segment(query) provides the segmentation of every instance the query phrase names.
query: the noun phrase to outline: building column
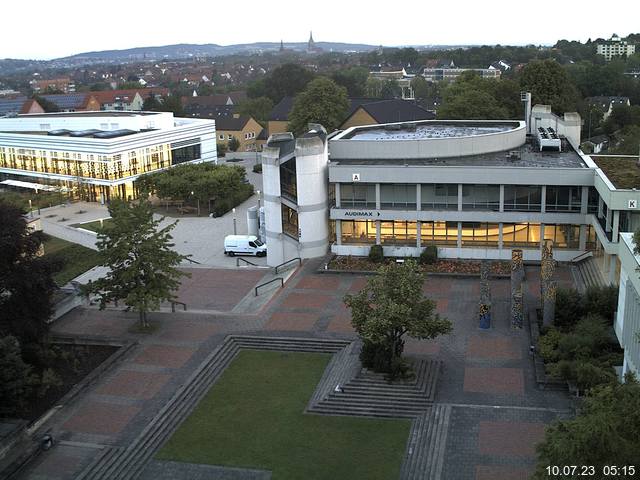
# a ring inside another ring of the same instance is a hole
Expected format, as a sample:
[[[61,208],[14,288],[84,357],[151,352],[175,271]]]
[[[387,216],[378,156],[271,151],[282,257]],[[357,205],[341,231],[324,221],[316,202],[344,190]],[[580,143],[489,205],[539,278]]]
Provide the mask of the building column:
[[[579,242],[579,250],[584,251],[586,250],[587,232],[587,225],[583,224],[580,225]]]
[[[618,240],[619,227],[620,211],[618,210],[614,210],[613,212],[612,239],[613,242],[617,242]]]
[[[601,218],[603,215],[603,201],[601,196],[599,196],[598,201],[598,207],[597,214],[598,218]]]
[[[610,255],[609,267],[608,276],[608,282],[610,285],[614,285],[616,283],[615,280],[617,268],[617,256],[615,255]]]
[[[334,184],[335,186],[335,204],[336,208],[341,208],[341,184],[338,182]]]
[[[460,248],[462,247],[462,222],[458,222],[457,225],[457,247]]]
[[[588,203],[589,187],[585,186],[582,187],[581,198],[581,206],[580,213],[584,215],[588,214]]]
[[[421,210],[421,184],[416,184],[416,210],[419,211]]]
[[[376,210],[380,210],[381,208],[381,196],[380,192],[381,190],[379,182],[378,184],[377,182],[375,187],[376,197]]]
[[[499,230],[498,247],[499,249],[503,249],[503,223],[499,223]]]
[[[500,184],[499,195],[499,212],[504,212],[504,185]],[[502,227],[500,227],[500,237],[502,234]]]
[[[462,184],[458,184],[458,199],[457,197],[458,203],[457,201],[458,207],[458,211],[462,211],[462,206],[463,190],[463,186]]]
[[[606,221],[605,226],[606,226],[605,230],[606,232],[610,232],[612,230],[611,225],[612,227],[612,211],[608,207],[606,217]]]
[[[417,233],[417,247],[420,248],[421,248],[421,221],[417,221],[416,223]]]
[[[342,244],[341,233],[341,220],[335,220],[335,225],[336,243],[337,245],[341,245]]]
[[[541,190],[541,213],[545,213],[546,211],[546,185],[542,185]]]
[[[376,225],[376,245],[381,245],[381,234],[380,230],[381,226],[381,221],[379,220],[377,220],[375,221]]]
[[[540,250],[541,250],[544,244],[544,237],[545,239],[544,233],[545,225],[546,224],[542,223],[540,225],[540,239],[539,246]]]

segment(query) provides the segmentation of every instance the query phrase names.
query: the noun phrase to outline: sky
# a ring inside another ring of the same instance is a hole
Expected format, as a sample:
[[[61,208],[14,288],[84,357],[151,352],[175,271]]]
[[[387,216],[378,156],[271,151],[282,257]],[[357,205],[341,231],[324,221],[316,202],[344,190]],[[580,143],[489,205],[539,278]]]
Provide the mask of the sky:
[[[631,33],[640,33],[640,0],[620,0],[615,3],[615,14],[607,6],[607,2],[590,0],[575,0],[532,2],[497,0],[412,0],[394,3],[388,0],[306,2],[289,0],[242,0],[234,9],[229,2],[193,0],[186,2],[162,1],[148,2],[113,0],[99,4],[82,0],[67,0],[54,6],[48,1],[32,0],[27,10],[22,2],[3,2],[0,35],[0,58],[50,59],[90,51],[164,45],[179,43],[213,43],[223,45],[269,41],[299,42],[307,40],[312,29],[315,41],[347,42],[389,46],[441,44],[453,45],[472,44],[503,45],[554,44],[558,38],[585,41],[589,38],[609,38],[613,32],[623,36]]]

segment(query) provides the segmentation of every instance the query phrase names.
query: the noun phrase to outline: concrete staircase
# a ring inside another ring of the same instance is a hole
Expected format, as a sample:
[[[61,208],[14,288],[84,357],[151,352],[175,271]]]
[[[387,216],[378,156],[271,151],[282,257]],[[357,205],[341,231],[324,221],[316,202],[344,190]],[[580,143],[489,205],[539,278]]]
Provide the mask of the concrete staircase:
[[[605,280],[597,264],[597,260],[593,257],[589,257],[577,263],[575,271],[577,277],[578,283],[582,285],[582,291],[584,292],[588,288],[592,286],[603,286],[609,284]]]
[[[433,360],[419,360],[414,363],[416,378],[412,381],[402,381],[390,382],[385,379],[384,375],[364,370],[346,382],[335,382],[332,389],[328,390],[328,395],[308,407],[307,411],[322,414],[358,416],[415,418],[423,413],[433,404],[439,375],[442,368],[442,362]],[[335,391],[335,385],[340,385],[342,391]]]
[[[400,480],[441,480],[444,463],[444,455],[451,414],[452,406],[444,404],[436,404],[427,412],[422,413],[414,419],[411,430],[403,464],[401,470]]]
[[[78,476],[76,480],[115,480],[134,479],[139,477],[148,461],[193,410],[241,349],[269,350],[303,352],[335,353],[345,348],[349,341],[302,338],[270,337],[256,337],[240,335],[230,335],[219,347],[215,349],[176,392],[170,401],[166,403],[142,432],[127,448],[115,447],[106,447],[98,457]]]

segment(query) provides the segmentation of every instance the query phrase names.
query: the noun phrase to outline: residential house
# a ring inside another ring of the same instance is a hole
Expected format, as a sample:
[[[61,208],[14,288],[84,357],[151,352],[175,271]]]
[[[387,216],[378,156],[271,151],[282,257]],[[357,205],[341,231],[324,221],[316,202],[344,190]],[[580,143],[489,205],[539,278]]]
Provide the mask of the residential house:
[[[21,97],[6,99],[0,99],[0,118],[3,117],[16,116],[19,114],[23,114],[44,113],[44,110],[38,102],[34,99],[29,99],[23,96]]]
[[[253,117],[242,115],[236,112],[234,105],[217,105],[205,102],[198,103],[194,101],[208,97],[183,97],[184,116],[211,120],[215,120],[216,124],[217,142],[226,145],[234,136],[240,143],[238,151],[242,152],[259,150],[259,145],[265,142],[258,141],[258,137],[261,135],[263,128]]]
[[[60,91],[64,93],[71,93],[75,92],[75,84],[67,77],[62,78],[46,79],[34,79],[29,82],[31,87],[35,93],[41,92],[54,91]]]
[[[92,111],[100,111],[100,103],[92,93],[74,93],[72,94],[63,94],[41,95],[42,98],[56,105],[60,112]]]
[[[605,60],[609,61],[616,56],[632,56],[635,52],[635,44],[627,42],[627,41],[620,38],[617,34],[613,34],[609,40],[597,43],[597,47],[596,54],[604,56]]]
[[[597,107],[604,113],[603,120],[606,120],[610,115],[615,107],[622,106],[630,106],[630,101],[628,97],[618,96],[597,96],[595,97],[590,97],[586,99],[588,105]]]
[[[97,99],[100,104],[100,110],[134,111],[142,111],[144,101],[138,90],[107,90],[103,91],[93,92],[92,95]]]
[[[435,114],[422,108],[413,102],[397,99],[390,99],[386,100],[370,100],[355,106],[344,122],[340,125],[340,131],[350,127],[388,123],[417,121],[420,120],[431,120],[435,119]]]

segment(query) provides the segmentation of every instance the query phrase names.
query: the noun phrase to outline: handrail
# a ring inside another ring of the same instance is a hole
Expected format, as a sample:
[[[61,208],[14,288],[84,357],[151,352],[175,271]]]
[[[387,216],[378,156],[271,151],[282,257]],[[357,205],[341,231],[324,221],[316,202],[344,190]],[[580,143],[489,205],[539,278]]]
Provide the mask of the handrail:
[[[256,266],[261,266],[245,259],[240,257],[236,257],[236,266],[239,267],[239,262],[242,261],[249,265]]]
[[[294,261],[298,261],[300,266],[301,264],[301,259],[300,257],[296,257],[286,261],[280,264],[275,267],[275,274],[278,274],[278,269],[283,266]]]
[[[175,305],[178,304],[183,306],[184,311],[187,311],[187,307],[186,303],[178,301],[171,301],[171,304],[172,312],[176,313],[175,312]]]
[[[184,259],[192,263],[196,264],[200,264],[202,263],[197,261],[190,259],[192,258],[187,257]]]
[[[283,288],[284,284],[284,282],[283,278],[279,277],[277,277],[269,281],[259,285],[255,287],[254,292],[255,290],[255,296],[258,296],[258,289],[262,287],[277,281],[280,281],[281,285],[280,284],[280,288]]]
[[[578,255],[570,260],[570,263],[575,263],[591,256],[593,256],[593,252],[591,251],[587,251]],[[583,257],[585,258],[580,258]]]

